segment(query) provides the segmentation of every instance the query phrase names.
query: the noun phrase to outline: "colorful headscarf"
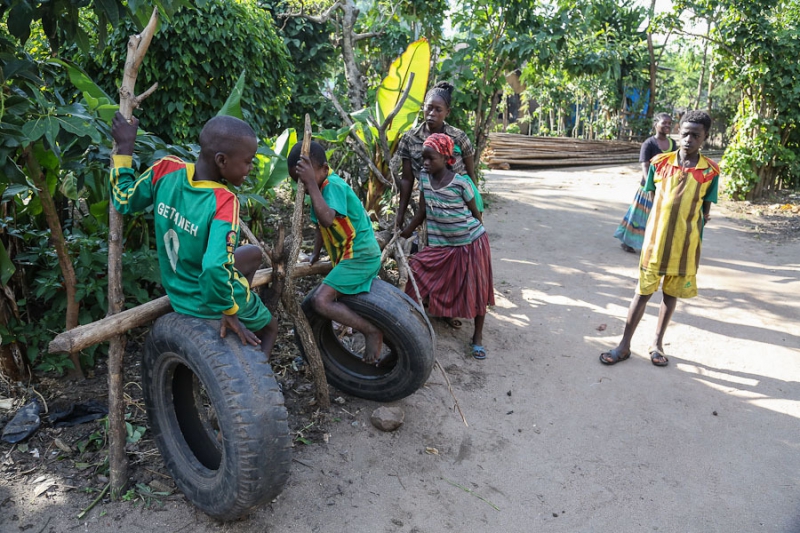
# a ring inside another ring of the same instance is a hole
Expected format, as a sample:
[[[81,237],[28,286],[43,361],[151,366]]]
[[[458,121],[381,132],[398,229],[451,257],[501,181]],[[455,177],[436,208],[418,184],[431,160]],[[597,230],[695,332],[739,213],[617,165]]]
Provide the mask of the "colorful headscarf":
[[[423,143],[424,147],[430,147],[440,154],[446,157],[446,163],[451,166],[455,163],[454,150],[454,142],[452,138],[445,134],[441,133],[432,133]]]

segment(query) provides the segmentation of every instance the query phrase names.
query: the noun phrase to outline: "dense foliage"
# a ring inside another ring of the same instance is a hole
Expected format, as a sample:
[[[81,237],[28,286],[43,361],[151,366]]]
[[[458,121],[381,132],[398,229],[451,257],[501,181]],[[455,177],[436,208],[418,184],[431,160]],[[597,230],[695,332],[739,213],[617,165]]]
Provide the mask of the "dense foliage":
[[[758,197],[770,190],[782,187],[797,187],[800,183],[800,129],[800,65],[797,61],[781,59],[800,57],[800,6],[796,1],[752,0],[747,1],[729,0],[723,2],[703,0],[680,5],[702,15],[715,14],[716,22],[710,36],[717,60],[716,69],[741,98],[732,125],[732,140],[722,161],[722,168],[732,192],[739,197]]]
[[[286,48],[293,70],[297,74],[290,79],[291,86],[291,99],[286,108],[282,122],[285,127],[300,127],[307,112],[311,117],[313,123],[323,127],[332,127],[340,125],[340,119],[330,101],[324,94],[326,81],[334,74],[336,51],[329,39],[331,29],[328,24],[319,24],[300,17],[294,17],[281,20],[276,16],[284,12],[272,7],[269,10],[276,19],[280,27],[278,31]]]
[[[158,82],[159,87],[137,114],[146,129],[171,142],[192,142],[196,139],[203,124],[221,109],[242,71],[246,77],[242,111],[245,118],[261,136],[274,135],[289,119],[287,112],[293,80],[292,68],[288,54],[281,38],[277,36],[272,16],[253,1],[229,2],[222,0],[210,0],[201,8],[180,10],[162,25],[147,54],[140,70],[139,79],[142,85]],[[118,26],[97,58],[97,66],[87,65],[87,70],[109,94],[113,94],[122,73],[128,36],[135,32],[134,22],[126,21]]]

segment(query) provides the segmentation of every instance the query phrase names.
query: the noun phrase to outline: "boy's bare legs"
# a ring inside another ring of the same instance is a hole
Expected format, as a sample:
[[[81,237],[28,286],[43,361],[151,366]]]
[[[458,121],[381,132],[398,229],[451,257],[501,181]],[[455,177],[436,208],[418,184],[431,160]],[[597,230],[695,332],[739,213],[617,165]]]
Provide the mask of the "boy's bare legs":
[[[659,317],[657,327],[655,340],[651,348],[651,357],[656,362],[666,364],[667,360],[662,354],[664,353],[663,346],[663,340],[665,333],[677,304],[677,297],[668,295],[664,293],[662,303],[659,310]],[[652,354],[653,348],[657,349],[659,353],[654,355]]]
[[[321,284],[314,292],[313,299],[314,310],[324,317],[359,331],[365,338],[364,362],[369,364],[378,363],[383,339],[383,333],[368,321],[359,316],[344,304],[336,300],[339,295],[338,291],[327,285]]]
[[[277,337],[278,331],[278,322],[274,316],[273,316],[265,327],[255,333],[261,341],[260,347],[269,361],[269,359]]]
[[[630,305],[628,314],[622,339],[618,346],[607,352],[603,352],[600,357],[602,362],[609,364],[613,364],[619,361],[627,359],[630,355],[630,347],[633,335],[645,312],[647,304],[652,295],[641,295],[637,293],[632,301]]]
[[[254,275],[262,263],[262,256],[260,248],[254,245],[245,245],[236,249],[234,253],[234,267],[247,279],[248,285],[252,285]],[[278,323],[274,316],[264,328],[254,333],[261,340],[260,347],[269,360],[278,332]]]
[[[245,245],[237,248],[234,253],[234,266],[247,280],[251,286],[255,273],[261,265],[262,259],[260,248],[254,245]]]

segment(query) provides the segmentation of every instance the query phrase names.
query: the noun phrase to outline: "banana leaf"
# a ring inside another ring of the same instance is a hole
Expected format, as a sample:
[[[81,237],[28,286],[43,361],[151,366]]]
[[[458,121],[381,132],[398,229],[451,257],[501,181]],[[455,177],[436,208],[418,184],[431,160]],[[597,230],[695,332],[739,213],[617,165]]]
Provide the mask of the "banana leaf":
[[[73,62],[61,59],[49,59],[50,63],[59,65],[66,69],[71,82],[80,90],[87,103],[90,110],[99,114],[104,121],[110,123],[118,107],[114,99],[102,90],[83,69]]]
[[[411,73],[414,72],[414,79],[407,99],[387,130],[387,138],[390,143],[413,125],[423,103],[428,81],[430,62],[430,47],[427,39],[422,38],[409,45],[405,52],[393,61],[386,76],[379,87],[376,94],[376,117],[381,125],[398,103],[408,83]]]
[[[217,116],[231,116],[243,120],[243,116],[241,106],[241,99],[243,94],[245,82],[245,71],[242,71],[232,91],[223,106],[217,114]]]

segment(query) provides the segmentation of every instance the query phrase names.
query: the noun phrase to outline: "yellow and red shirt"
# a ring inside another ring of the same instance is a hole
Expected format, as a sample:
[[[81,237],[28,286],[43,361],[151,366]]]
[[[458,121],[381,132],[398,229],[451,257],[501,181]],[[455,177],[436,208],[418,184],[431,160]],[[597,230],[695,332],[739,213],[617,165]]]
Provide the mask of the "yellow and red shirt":
[[[655,191],[653,206],[647,222],[639,268],[661,275],[682,276],[696,275],[701,251],[702,233],[704,223],[702,207],[704,202],[717,202],[719,173],[719,168],[715,162],[700,154],[696,167],[682,170],[678,162],[678,151],[656,155],[651,161],[645,191]]]
[[[324,245],[334,266],[341,261],[356,258],[379,257],[381,252],[373,231],[371,222],[360,200],[347,183],[334,173],[331,173],[319,188],[323,198],[328,206],[336,212],[333,224],[327,228],[320,226],[315,212],[312,205],[310,216],[312,223],[317,224],[322,235]]]

